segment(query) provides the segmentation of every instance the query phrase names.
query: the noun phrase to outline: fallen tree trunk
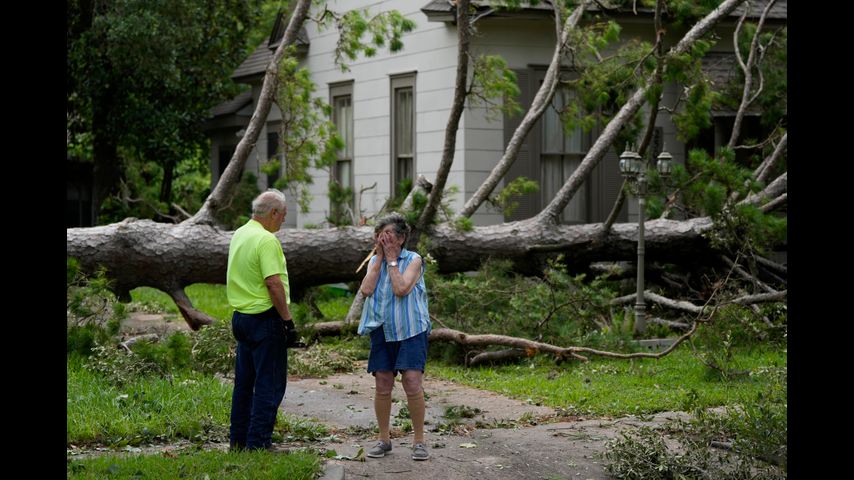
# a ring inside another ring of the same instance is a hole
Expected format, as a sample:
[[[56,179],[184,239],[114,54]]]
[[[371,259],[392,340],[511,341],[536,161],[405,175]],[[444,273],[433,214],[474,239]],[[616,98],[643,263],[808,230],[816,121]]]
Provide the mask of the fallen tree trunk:
[[[79,259],[82,270],[91,272],[103,265],[112,281],[111,289],[123,300],[129,300],[129,290],[141,286],[155,287],[171,295],[187,322],[194,330],[212,321],[210,317],[194,309],[183,291],[185,286],[196,283],[225,283],[229,242],[233,233],[205,224],[184,223],[175,225],[135,219],[127,219],[121,222],[99,227],[67,229],[67,256]],[[498,257],[511,260],[519,273],[540,274],[547,258],[563,253],[568,264],[583,266],[598,260],[632,259],[635,255],[637,224],[618,224],[613,227],[610,235],[600,238],[601,224],[569,225],[552,225],[527,220],[477,228],[467,232],[460,232],[446,225],[439,225],[429,233],[429,252],[438,261],[441,273],[476,270],[485,258]],[[301,290],[311,286],[359,279],[356,269],[373,246],[373,227],[365,226],[317,230],[284,229],[276,234],[281,241],[287,260],[292,290]],[[711,219],[703,217],[685,221],[655,220],[646,223],[647,259],[675,262],[700,258],[711,258],[711,248],[702,234],[712,227]]]

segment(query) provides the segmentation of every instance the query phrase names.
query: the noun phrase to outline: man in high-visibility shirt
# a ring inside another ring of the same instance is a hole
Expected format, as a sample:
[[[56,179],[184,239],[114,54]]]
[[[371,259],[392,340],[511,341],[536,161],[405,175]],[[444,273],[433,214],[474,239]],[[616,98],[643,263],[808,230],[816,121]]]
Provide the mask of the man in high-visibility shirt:
[[[230,243],[227,273],[227,298],[234,311],[232,319],[232,331],[237,343],[237,353],[231,413],[230,444],[232,449],[272,449],[272,434],[278,409],[284,396],[287,379],[287,347],[296,345],[298,337],[289,308],[289,283],[286,262],[280,241],[274,234],[281,228],[287,213],[286,198],[282,192],[270,189],[260,194],[252,203],[252,219],[235,231]]]

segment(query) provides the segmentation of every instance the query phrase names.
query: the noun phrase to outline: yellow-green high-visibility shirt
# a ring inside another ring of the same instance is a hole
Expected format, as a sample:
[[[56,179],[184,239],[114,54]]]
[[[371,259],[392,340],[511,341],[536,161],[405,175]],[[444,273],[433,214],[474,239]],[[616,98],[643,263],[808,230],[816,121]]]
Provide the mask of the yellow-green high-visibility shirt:
[[[226,292],[229,303],[238,312],[251,314],[260,313],[272,308],[273,304],[264,280],[271,275],[279,274],[284,287],[287,303],[290,304],[289,283],[286,262],[281,244],[275,235],[267,230],[256,220],[249,220],[246,224],[237,229],[231,239],[228,258]]]

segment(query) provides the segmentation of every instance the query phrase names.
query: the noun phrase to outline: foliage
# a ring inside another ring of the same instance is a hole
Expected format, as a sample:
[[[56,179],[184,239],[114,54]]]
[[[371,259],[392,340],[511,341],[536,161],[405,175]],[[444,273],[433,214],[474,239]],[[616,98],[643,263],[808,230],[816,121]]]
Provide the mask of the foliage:
[[[346,13],[338,19],[337,25],[339,32],[338,42],[335,52],[335,62],[343,72],[350,71],[344,59],[355,60],[360,53],[369,58],[377,54],[377,48],[383,47],[388,43],[389,51],[395,53],[403,49],[402,35],[412,31],[416,26],[415,22],[395,10],[380,13],[372,17],[367,9],[362,10],[354,9]],[[330,18],[334,16],[327,10],[325,17]],[[367,42],[363,41],[363,37],[367,34],[370,38]]]
[[[143,342],[134,343],[131,353],[109,342],[91,348],[93,355],[86,360],[85,368],[116,386],[125,386],[141,378],[152,376],[159,376],[165,378],[172,378],[168,366],[170,354],[164,354],[168,347],[159,346],[149,347],[143,347]],[[136,351],[142,351],[146,354],[137,354]]]
[[[322,378],[338,372],[351,372],[355,368],[356,354],[353,350],[339,348],[318,343],[305,350],[291,350],[289,361],[289,374],[304,377],[318,377]]]
[[[727,305],[717,310],[709,323],[703,324],[695,335],[690,340],[695,349],[695,354],[708,368],[708,374],[710,378],[728,379],[749,373],[733,355],[736,350],[742,348],[755,348],[761,345],[774,345],[786,348],[786,322],[785,305],[770,304],[756,312],[747,307],[736,305]],[[764,322],[767,311],[775,321]],[[781,308],[782,312],[773,312]]]
[[[731,161],[731,157],[724,151],[724,161],[711,157],[703,150],[696,149],[689,151],[688,167],[675,166],[672,181],[682,193],[682,199],[687,213],[692,216],[710,215],[716,226],[707,234],[714,247],[730,253],[749,251],[761,253],[778,244],[786,237],[787,219],[761,212],[756,206],[746,204],[738,205],[733,202],[732,196],[734,192],[739,194],[737,198],[742,199],[760,189],[761,185],[752,180],[752,172]]]
[[[324,424],[315,422],[299,416],[283,414],[279,416],[276,423],[273,436],[273,441],[278,442],[284,441],[291,442],[315,442],[323,440],[329,436],[329,428]]]
[[[756,369],[750,374],[764,377],[768,387],[758,392],[744,404],[728,407],[721,414],[708,411],[699,404],[701,396],[696,390],[690,390],[686,402],[696,415],[688,422],[676,420],[659,429],[643,427],[622,434],[622,438],[606,442],[606,470],[619,478],[667,479],[676,478],[731,479],[753,478],[766,479],[786,478],[787,458],[787,424],[786,367]],[[664,432],[670,433],[681,447],[676,452],[669,448],[664,439]],[[731,445],[727,450],[720,449],[722,445]]]
[[[218,320],[195,333],[195,340],[192,347],[193,368],[198,371],[211,374],[218,373],[225,374],[233,371],[236,359],[236,344],[232,332],[230,320]]]
[[[286,26],[288,19],[287,15],[289,6],[294,3],[292,0],[262,0],[261,2],[254,21],[248,25],[248,31],[246,44],[245,57],[250,55],[264,42],[268,41],[270,37],[275,23],[279,14],[285,15],[283,19]]]
[[[519,176],[506,185],[498,194],[488,199],[487,202],[496,208],[501,209],[505,217],[509,217],[515,210],[519,206],[519,202],[514,200],[514,197],[519,197],[539,191],[539,184],[535,181],[523,176]]]
[[[452,225],[455,230],[459,232],[469,232],[473,230],[474,225],[472,220],[468,217],[460,217],[454,221]]]
[[[508,66],[504,59],[496,55],[480,55],[474,58],[472,69],[472,81],[469,88],[468,99],[470,106],[476,106],[482,104],[487,107],[487,119],[494,120],[502,115],[515,116],[524,111],[516,100],[520,92],[517,82],[516,75]],[[495,99],[502,99],[499,104]]]
[[[207,162],[207,152],[198,147],[175,165],[175,178],[173,182],[170,202],[161,201],[161,190],[164,174],[163,166],[154,160],[147,160],[142,157],[132,148],[118,148],[126,164],[125,177],[118,195],[107,198],[101,206],[100,222],[116,222],[129,217],[173,221],[181,221],[183,217],[169,214],[174,210],[171,204],[175,203],[188,213],[193,214],[201,207],[210,192],[210,174]]]
[[[476,276],[459,274],[442,277],[433,275],[427,276],[431,311],[449,326],[471,333],[491,333],[537,339],[549,343],[577,341],[590,332],[608,324],[609,300],[615,295],[604,279],[595,279],[588,283],[584,282],[584,275],[573,276],[568,274],[560,259],[549,262],[542,278],[514,276],[510,272],[513,265],[508,260],[490,259],[483,263]]]
[[[94,162],[96,175],[103,170],[109,178],[98,179],[112,182],[103,193],[116,194],[121,180],[129,184],[131,166],[128,162],[135,159],[142,164],[154,162],[170,174],[162,178],[172,178],[177,165],[197,157],[197,152],[207,146],[199,126],[212,106],[238,93],[230,75],[243,58],[247,29],[259,13],[257,1],[231,2],[210,4],[199,0],[179,0],[172,2],[150,2],[142,0],[122,0],[102,5],[90,2],[72,1],[67,4],[67,104],[68,154],[85,156],[79,160]],[[159,200],[169,205],[174,189],[167,183],[162,185]],[[145,185],[133,185],[132,191],[146,190]]]
[[[571,91],[576,97],[577,101],[569,103],[559,112],[567,132],[579,127],[588,132],[598,124],[607,124],[640,85],[644,78],[650,75],[655,66],[654,58],[648,55],[652,48],[651,44],[633,39],[626,40],[610,55],[603,58],[601,52],[619,40],[621,28],[615,21],[600,21],[597,14],[590,24],[573,32],[570,42],[577,49],[572,58],[573,65],[579,73],[577,78],[563,80],[562,85]],[[640,126],[640,118],[636,116],[621,131],[615,144],[622,145],[637,137]]]
[[[232,199],[229,205],[221,209],[217,215],[217,220],[228,230],[235,230],[249,221],[251,212],[251,201],[261,193],[257,185],[257,177],[251,172],[245,171],[243,174]]]
[[[82,272],[79,265],[79,261],[73,258],[67,258],[67,354],[78,353],[85,355],[90,354],[96,345],[105,341],[117,333],[122,319],[126,318],[126,313],[124,305],[117,301],[116,297],[109,289],[109,281],[103,268],[97,270],[93,276],[89,276]]]
[[[288,159],[285,174],[274,184],[277,189],[291,188],[299,190],[298,201],[302,212],[307,212],[312,198],[308,190],[308,186],[314,182],[308,170],[312,167],[330,172],[336,158],[336,153],[343,145],[335,133],[335,127],[328,118],[331,114],[331,107],[319,97],[311,98],[316,89],[307,69],[300,67],[295,55],[295,47],[291,46],[285,54],[279,66],[279,86],[277,94],[277,103],[283,115],[279,131],[280,145],[283,156]]]
[[[761,125],[767,129],[772,129],[786,121],[788,101],[787,76],[787,27],[769,31],[767,22],[759,39],[759,45],[766,50],[761,62],[758,67],[754,67],[753,76],[754,85],[751,94],[757,94],[760,70],[762,78],[762,89],[753,105],[757,106],[762,113],[759,119]],[[744,84],[744,72],[739,68],[731,80],[723,89],[724,94],[721,98],[721,103],[734,110],[738,107],[742,96]],[[749,55],[750,46],[756,31],[757,24],[753,22],[745,22],[740,33],[738,40],[739,48],[745,63]]]

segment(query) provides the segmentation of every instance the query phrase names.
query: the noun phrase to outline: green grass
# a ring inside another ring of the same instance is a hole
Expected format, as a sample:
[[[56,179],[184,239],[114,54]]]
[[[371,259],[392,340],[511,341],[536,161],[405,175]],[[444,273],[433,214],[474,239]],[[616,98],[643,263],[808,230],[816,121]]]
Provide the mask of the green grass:
[[[67,479],[137,479],[141,478],[162,479],[182,478],[197,479],[205,478],[216,479],[280,479],[305,480],[314,479],[321,468],[321,458],[315,454],[300,452],[287,454],[264,452],[251,452],[229,453],[217,451],[198,451],[181,453],[175,458],[159,455],[109,456],[69,461],[67,465]]]
[[[185,288],[185,292],[192,302],[194,307],[218,319],[230,319],[233,310],[228,303],[224,284],[194,284]],[[157,289],[149,287],[138,287],[130,291],[132,302],[141,304],[145,308],[157,311],[178,314],[179,312],[176,305],[169,295]]]
[[[185,291],[192,302],[194,307],[218,319],[230,319],[233,310],[228,303],[224,284],[194,284],[186,287]],[[138,287],[130,291],[132,300],[139,308],[149,311],[179,314],[177,307],[169,295],[157,289],[149,287]],[[337,296],[318,301],[317,305],[324,317],[324,321],[339,321],[345,319],[352,301],[352,296]],[[293,314],[300,318],[305,315],[305,308],[298,304],[292,304]]]
[[[346,317],[353,300],[352,296],[347,297],[338,297],[323,301],[319,301],[317,305],[324,317],[330,321],[343,321]]]
[[[521,365],[468,368],[432,362],[427,367],[428,375],[458,382],[534,403],[567,410],[570,414],[605,415],[647,414],[661,411],[688,410],[692,406],[709,407],[747,402],[769,387],[769,380],[762,375],[743,376],[733,380],[725,381],[710,373],[708,368],[700,362],[688,348],[681,348],[661,359],[645,359],[623,360],[596,358],[587,363],[570,362],[557,366],[542,355]],[[741,369],[755,370],[761,367],[784,367],[787,362],[786,353],[774,351],[737,351],[733,360]]]
[[[171,381],[155,377],[138,378],[126,386],[117,387],[82,367],[82,361],[76,357],[69,357],[67,367],[67,442],[71,444],[102,443],[115,446],[134,445],[159,440],[172,440],[178,438],[203,441],[210,440],[218,441],[227,440],[232,387],[212,377],[193,372],[183,372],[175,374]]]
[[[117,447],[186,439],[199,442],[205,441],[228,442],[232,386],[208,375],[186,371],[176,373],[171,380],[151,376],[137,379],[124,387],[117,387],[84,368],[81,357],[70,356],[67,365],[67,443],[79,445],[98,443]],[[279,411],[273,441],[315,441],[329,435],[328,428],[316,422]]]

